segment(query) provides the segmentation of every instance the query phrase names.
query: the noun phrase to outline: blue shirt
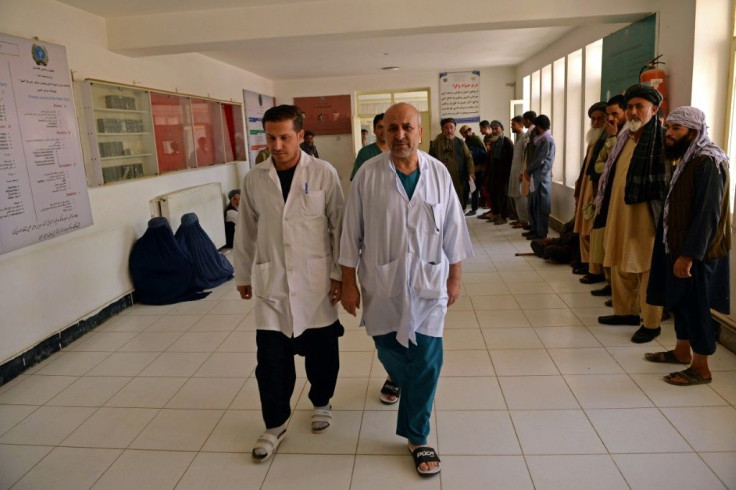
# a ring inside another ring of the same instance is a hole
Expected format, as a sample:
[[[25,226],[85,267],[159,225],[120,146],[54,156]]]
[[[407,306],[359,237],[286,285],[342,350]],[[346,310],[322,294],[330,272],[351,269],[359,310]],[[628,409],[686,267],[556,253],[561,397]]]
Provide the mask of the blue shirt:
[[[420,171],[418,167],[411,174],[407,175],[403,173],[396,169],[396,173],[398,176],[401,183],[405,190],[409,200],[411,200],[419,179]]]

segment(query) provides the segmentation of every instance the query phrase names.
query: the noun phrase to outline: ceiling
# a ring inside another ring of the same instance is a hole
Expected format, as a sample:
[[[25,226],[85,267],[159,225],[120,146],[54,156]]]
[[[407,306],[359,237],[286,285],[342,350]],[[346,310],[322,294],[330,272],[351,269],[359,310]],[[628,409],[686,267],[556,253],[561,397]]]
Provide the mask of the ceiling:
[[[272,80],[288,80],[330,77],[379,75],[382,67],[397,66],[403,71],[448,71],[518,64],[557,40],[579,25],[595,23],[615,23],[640,19],[643,0],[636,2],[627,11],[609,1],[588,0],[585,10],[590,11],[588,17],[580,17],[580,3],[574,0],[558,0],[545,7],[537,0],[454,0],[452,4],[435,0],[373,0],[369,3],[356,0],[177,0],[58,0],[64,3],[105,18],[108,28],[109,49],[131,56],[197,52]],[[521,17],[514,7],[525,8],[532,13]],[[618,4],[632,4],[631,0],[618,0]]]

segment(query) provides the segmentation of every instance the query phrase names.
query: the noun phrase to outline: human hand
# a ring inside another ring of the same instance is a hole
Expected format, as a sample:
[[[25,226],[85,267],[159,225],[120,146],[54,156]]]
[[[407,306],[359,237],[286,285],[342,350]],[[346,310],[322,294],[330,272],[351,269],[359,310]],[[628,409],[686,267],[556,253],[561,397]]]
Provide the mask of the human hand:
[[[350,314],[357,317],[357,311],[360,307],[360,293],[356,285],[347,284],[343,284],[341,295],[341,303],[344,309]]]
[[[676,278],[687,278],[691,277],[692,258],[684,256],[679,256],[676,260],[673,268],[673,272]]]
[[[331,280],[331,284],[329,292],[330,301],[333,306],[337,304],[340,301],[342,293],[342,281]]]
[[[459,296],[461,283],[460,279],[451,277],[447,281],[448,303],[448,307],[455,303]]]

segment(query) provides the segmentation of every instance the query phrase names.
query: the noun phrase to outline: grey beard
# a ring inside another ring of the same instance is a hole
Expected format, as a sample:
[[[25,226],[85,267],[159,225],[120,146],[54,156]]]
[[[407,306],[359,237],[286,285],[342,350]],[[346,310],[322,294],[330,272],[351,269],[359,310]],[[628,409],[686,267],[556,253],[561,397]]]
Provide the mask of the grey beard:
[[[586,142],[588,145],[592,145],[596,143],[600,138],[605,128],[590,128],[586,134]]]
[[[630,120],[625,123],[623,130],[624,129],[628,129],[630,133],[636,133],[644,124],[646,124],[641,121]]]

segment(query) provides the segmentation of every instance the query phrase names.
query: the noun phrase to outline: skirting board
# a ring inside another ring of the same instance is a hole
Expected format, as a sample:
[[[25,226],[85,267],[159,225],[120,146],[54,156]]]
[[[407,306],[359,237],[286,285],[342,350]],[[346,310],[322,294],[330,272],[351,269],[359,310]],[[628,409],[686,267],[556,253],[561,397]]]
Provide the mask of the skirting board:
[[[79,322],[46,339],[20,355],[6,362],[0,366],[0,386],[15,378],[26,370],[44,360],[95,328],[110,318],[116,315],[133,304],[132,294],[128,294],[107,306],[94,315]]]

